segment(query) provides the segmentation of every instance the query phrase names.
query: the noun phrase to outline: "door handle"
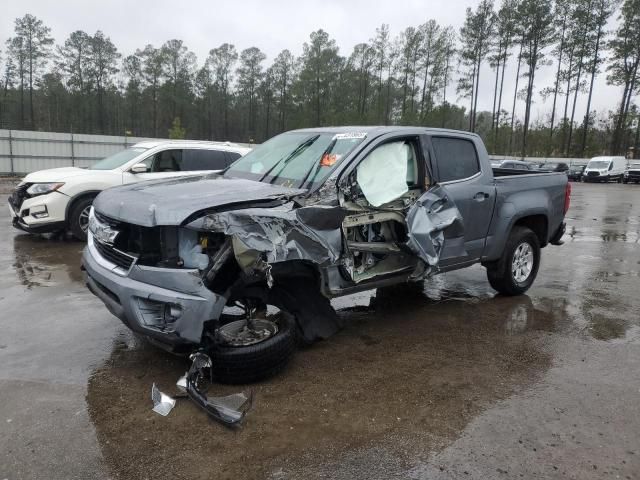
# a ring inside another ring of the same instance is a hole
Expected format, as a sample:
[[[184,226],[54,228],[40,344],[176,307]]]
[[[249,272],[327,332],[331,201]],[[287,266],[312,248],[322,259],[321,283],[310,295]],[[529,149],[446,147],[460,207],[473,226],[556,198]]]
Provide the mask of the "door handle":
[[[490,195],[487,193],[483,192],[479,192],[474,195],[473,199],[478,202],[484,201],[484,200],[489,198]]]

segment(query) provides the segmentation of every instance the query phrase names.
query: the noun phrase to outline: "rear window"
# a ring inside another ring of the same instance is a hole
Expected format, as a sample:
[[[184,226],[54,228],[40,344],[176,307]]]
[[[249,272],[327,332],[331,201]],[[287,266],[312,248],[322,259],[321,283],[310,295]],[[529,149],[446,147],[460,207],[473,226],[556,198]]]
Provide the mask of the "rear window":
[[[186,171],[213,170],[221,170],[226,168],[230,162],[228,160],[224,151],[214,150],[197,149],[187,150],[183,150],[183,158],[181,168],[181,170]]]
[[[444,182],[468,178],[479,172],[480,168],[478,158],[474,144],[471,141],[459,138],[443,137],[432,137],[432,143],[435,154],[437,167],[439,176],[439,181]]]

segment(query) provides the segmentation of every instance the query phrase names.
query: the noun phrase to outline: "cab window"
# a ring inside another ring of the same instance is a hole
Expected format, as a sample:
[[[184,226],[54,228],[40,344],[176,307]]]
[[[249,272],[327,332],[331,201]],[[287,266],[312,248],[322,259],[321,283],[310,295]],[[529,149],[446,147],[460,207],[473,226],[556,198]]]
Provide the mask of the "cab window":
[[[462,138],[446,137],[432,137],[431,141],[435,155],[440,182],[445,182],[465,179],[471,177],[480,172],[480,167],[476,150],[473,142]]]

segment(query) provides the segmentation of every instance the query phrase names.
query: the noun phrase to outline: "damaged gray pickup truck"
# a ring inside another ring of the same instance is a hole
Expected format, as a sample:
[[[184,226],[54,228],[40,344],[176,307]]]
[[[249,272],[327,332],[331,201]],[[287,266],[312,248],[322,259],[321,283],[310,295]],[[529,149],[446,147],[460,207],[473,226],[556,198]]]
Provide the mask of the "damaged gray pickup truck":
[[[213,372],[219,381],[244,382],[256,380],[280,370],[299,342],[309,343],[329,337],[340,328],[340,321],[328,299],[386,285],[425,280],[436,274],[480,263],[486,268],[489,284],[503,295],[518,295],[528,290],[537,275],[542,247],[561,243],[571,188],[564,173],[531,173],[527,171],[492,170],[485,147],[477,135],[464,132],[416,127],[338,127],[297,130],[276,136],[234,163],[224,173],[134,184],[106,190],[94,200],[83,264],[89,289],[130,328],[171,351],[207,350],[213,362]]]

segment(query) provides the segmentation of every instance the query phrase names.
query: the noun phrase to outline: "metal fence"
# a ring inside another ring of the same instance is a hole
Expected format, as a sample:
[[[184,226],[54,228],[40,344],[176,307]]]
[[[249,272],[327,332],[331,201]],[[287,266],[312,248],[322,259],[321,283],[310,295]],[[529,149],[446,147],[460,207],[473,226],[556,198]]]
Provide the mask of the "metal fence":
[[[73,166],[82,167],[88,167],[99,160],[141,141],[150,140],[164,140],[159,139],[136,137],[95,135],[11,130],[0,129],[0,174],[24,174],[44,169]]]
[[[44,169],[69,166],[86,167],[105,157],[134,144],[146,140],[163,140],[150,138],[119,136],[91,135],[83,134],[6,130],[0,129],[0,174],[24,174]],[[585,158],[576,159],[558,158],[539,158],[527,157],[525,161],[542,163],[553,162],[564,162],[570,164],[585,165],[590,160]],[[520,159],[512,156],[490,155],[491,159],[499,160],[508,159]]]

